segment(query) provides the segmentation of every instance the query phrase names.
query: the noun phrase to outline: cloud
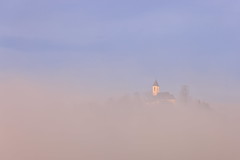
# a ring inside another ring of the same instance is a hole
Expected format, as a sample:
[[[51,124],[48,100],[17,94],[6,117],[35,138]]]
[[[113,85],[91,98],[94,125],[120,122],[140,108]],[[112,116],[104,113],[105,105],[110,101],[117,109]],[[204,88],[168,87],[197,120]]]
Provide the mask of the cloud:
[[[197,41],[203,35],[211,35],[212,39],[218,35],[223,35],[236,30],[238,29],[234,27],[239,25],[235,19],[237,18],[235,13],[228,9],[234,7],[235,5],[227,3],[225,8],[219,8],[223,5],[215,5],[214,10],[205,5],[205,1],[199,4],[184,2],[184,4],[189,4],[192,8],[182,5],[159,4],[155,6],[147,7],[148,9],[141,12],[139,11],[136,13],[127,9],[128,15],[126,16],[116,16],[114,11],[111,10],[112,16],[104,13],[98,13],[97,9],[89,6],[87,2],[73,6],[76,2],[72,0],[70,4],[66,4],[62,2],[57,3],[45,1],[38,4],[37,2],[23,1],[25,2],[10,5],[14,13],[10,14],[8,18],[3,17],[2,24],[0,28],[0,35],[5,39],[19,39],[18,42],[31,41],[36,43],[35,45],[51,44],[57,48],[63,46],[71,46],[68,48],[79,48],[76,46],[94,46],[98,44],[104,45],[102,44],[114,42],[114,44],[124,43],[128,44],[130,39],[133,43],[141,39],[156,40],[161,40],[161,36],[165,41],[167,36],[174,37],[176,38],[181,37],[182,40],[186,40],[191,39],[187,42],[192,42],[192,38]],[[101,10],[107,9],[107,7],[100,5]],[[27,8],[29,2],[32,6]],[[71,9],[66,7],[68,6],[73,8]],[[56,8],[57,5],[61,9]],[[207,41],[206,37],[203,38]],[[180,42],[179,40],[175,45]],[[210,2],[206,3],[210,5]]]

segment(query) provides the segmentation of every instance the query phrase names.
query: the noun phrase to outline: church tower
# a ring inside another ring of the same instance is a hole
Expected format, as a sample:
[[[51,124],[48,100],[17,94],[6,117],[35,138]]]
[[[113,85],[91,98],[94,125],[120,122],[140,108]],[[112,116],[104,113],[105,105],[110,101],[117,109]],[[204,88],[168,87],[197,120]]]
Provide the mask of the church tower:
[[[157,81],[155,81],[152,87],[152,94],[153,96],[157,96],[160,91],[160,88]]]

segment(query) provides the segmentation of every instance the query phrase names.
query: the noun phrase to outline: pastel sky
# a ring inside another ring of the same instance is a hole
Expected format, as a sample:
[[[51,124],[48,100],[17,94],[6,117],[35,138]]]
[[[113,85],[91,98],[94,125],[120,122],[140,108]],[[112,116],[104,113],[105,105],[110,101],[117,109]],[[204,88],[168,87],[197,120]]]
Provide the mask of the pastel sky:
[[[82,85],[100,90],[111,91],[113,88],[125,93],[149,90],[154,80],[158,79],[163,90],[177,94],[182,84],[186,84],[190,86],[194,95],[207,100],[214,99],[214,101],[225,99],[230,102],[239,99],[238,92],[240,88],[240,47],[239,43],[240,39],[240,0],[184,0],[180,1],[176,0],[70,0],[0,0],[0,71],[1,75],[11,74],[24,75],[47,81],[71,84],[76,87]]]

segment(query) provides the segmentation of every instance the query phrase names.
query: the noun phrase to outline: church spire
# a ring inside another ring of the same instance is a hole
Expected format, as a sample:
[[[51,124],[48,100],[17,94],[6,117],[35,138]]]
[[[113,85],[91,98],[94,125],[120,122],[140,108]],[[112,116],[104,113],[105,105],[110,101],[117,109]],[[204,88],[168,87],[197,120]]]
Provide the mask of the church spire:
[[[155,79],[155,81],[152,87],[152,94],[153,96],[157,96],[160,92],[160,88],[157,81]]]
[[[153,86],[159,86],[157,80],[155,80]]]

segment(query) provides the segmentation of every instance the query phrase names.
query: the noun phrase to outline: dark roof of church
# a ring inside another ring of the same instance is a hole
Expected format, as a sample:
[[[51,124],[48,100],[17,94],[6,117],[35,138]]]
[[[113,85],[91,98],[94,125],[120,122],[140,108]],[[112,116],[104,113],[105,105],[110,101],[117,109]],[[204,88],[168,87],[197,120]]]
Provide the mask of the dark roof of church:
[[[157,81],[155,81],[153,85],[154,86],[159,86]]]

